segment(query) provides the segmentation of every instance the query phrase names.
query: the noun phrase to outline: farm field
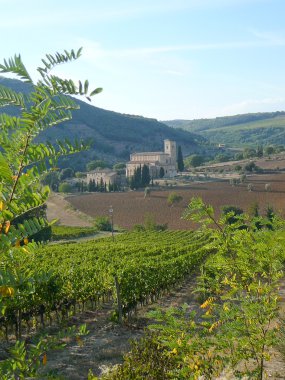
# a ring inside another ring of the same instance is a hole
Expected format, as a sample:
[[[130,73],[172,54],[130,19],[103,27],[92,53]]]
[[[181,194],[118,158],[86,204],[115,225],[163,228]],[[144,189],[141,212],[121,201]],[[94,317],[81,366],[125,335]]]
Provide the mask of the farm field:
[[[170,188],[163,190],[153,190],[145,200],[143,191],[137,191],[121,193],[100,193],[86,194],[78,196],[70,196],[65,199],[75,208],[91,217],[107,215],[110,205],[113,205],[114,215],[114,224],[126,229],[130,229],[136,224],[143,224],[146,214],[152,214],[156,222],[160,224],[167,223],[169,229],[184,229],[195,228],[194,224],[188,221],[180,219],[191,198],[199,196],[207,203],[212,204],[217,211],[224,205],[234,205],[240,207],[247,212],[255,202],[258,202],[261,214],[269,204],[284,217],[285,195],[285,173],[279,174],[272,174],[248,176],[246,182],[237,186],[232,187],[228,181],[195,183],[187,188]],[[172,207],[167,206],[167,198],[170,192],[175,192],[183,197],[182,201]],[[271,192],[265,192],[265,186],[266,183],[271,183]],[[253,184],[253,191],[249,192],[247,189],[248,183]]]

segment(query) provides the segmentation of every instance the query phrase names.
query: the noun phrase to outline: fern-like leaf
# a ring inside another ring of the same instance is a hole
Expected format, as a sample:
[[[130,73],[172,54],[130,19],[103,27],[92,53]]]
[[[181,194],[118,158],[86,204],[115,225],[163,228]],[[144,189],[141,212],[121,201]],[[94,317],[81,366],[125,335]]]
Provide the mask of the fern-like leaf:
[[[3,86],[0,85],[0,107],[3,107],[11,105],[16,106],[20,106],[22,109],[25,108],[25,104],[24,97],[21,93],[18,93],[14,91],[7,87]]]
[[[46,55],[46,59],[42,59],[43,66],[42,67],[38,67],[37,70],[43,78],[47,78],[46,77],[50,71],[51,70],[57,65],[78,59],[79,58],[81,54],[82,48],[80,48],[76,53],[73,49],[69,52],[66,50],[64,50],[64,53],[61,53],[57,52],[53,55],[49,54]]]
[[[4,64],[0,64],[0,73],[8,73],[8,72],[16,74],[22,80],[27,83],[33,83],[33,82],[21,59],[21,55],[15,55],[14,58],[11,58],[7,60],[4,60]]]
[[[0,129],[2,130],[6,130],[18,128],[20,124],[21,119],[18,117],[13,116],[3,113],[1,113],[0,116]]]

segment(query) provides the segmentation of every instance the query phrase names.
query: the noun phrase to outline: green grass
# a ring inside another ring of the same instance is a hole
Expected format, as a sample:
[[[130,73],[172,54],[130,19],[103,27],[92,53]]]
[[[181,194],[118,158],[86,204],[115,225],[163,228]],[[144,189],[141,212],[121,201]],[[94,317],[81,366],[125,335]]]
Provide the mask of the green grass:
[[[67,239],[71,239],[88,236],[95,234],[95,233],[99,231],[94,227],[81,227],[61,226],[56,225],[52,226],[52,240],[55,241],[63,240]]]

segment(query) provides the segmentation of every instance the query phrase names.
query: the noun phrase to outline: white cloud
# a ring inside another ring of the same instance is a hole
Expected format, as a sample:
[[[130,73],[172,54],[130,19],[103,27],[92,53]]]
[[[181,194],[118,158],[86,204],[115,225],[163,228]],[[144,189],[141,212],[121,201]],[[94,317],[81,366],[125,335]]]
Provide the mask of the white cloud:
[[[259,48],[277,45],[285,46],[285,40],[266,40],[244,41],[221,42],[213,43],[194,43],[190,44],[148,47],[132,48],[110,49],[103,48],[100,43],[84,39],[78,39],[78,43],[83,46],[85,59],[98,60],[104,58],[131,58],[156,55],[165,53],[194,51],[221,50],[256,48]]]
[[[255,29],[249,29],[250,32],[262,43],[267,44],[265,45],[280,46],[284,46],[285,42],[285,33],[281,31],[280,32],[266,31],[262,31]]]

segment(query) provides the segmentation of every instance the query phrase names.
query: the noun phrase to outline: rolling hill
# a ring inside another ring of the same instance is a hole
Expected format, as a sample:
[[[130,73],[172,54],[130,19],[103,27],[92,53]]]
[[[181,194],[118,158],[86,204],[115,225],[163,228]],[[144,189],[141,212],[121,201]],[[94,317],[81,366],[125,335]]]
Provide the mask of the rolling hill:
[[[176,120],[164,121],[165,124],[174,128],[181,128],[190,132],[199,134],[210,141],[211,143],[218,144],[220,143],[235,147],[264,145],[268,145],[272,144],[276,145],[285,144],[285,111],[280,112],[264,113],[247,114],[215,118],[211,119],[183,120]]]
[[[61,161],[60,166],[72,166],[77,170],[84,170],[87,162],[97,157],[105,159],[111,162],[122,161],[128,160],[130,153],[144,151],[157,151],[163,149],[163,139],[170,139],[175,140],[177,144],[182,146],[182,150],[184,154],[188,154],[201,151],[200,144],[204,143],[205,139],[199,135],[180,129],[174,129],[154,119],[146,118],[139,116],[123,114],[102,109],[78,100],[80,106],[80,110],[74,111],[72,120],[67,123],[48,129],[40,136],[40,140],[46,140],[54,142],[58,139],[68,138],[69,140],[80,139],[87,141],[91,146],[90,150],[66,158]],[[12,88],[13,90],[28,93],[30,89],[28,85],[20,81],[0,77],[0,85]],[[14,111],[10,108],[9,113]]]

